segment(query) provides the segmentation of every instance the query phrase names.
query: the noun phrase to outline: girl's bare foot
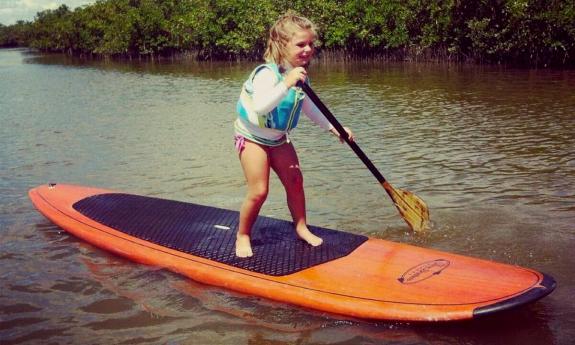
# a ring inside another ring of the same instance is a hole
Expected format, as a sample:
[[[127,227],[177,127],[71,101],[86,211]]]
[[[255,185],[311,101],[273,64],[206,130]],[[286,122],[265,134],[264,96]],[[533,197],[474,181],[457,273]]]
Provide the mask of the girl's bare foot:
[[[253,256],[249,235],[242,235],[238,234],[236,240],[236,256],[242,258],[249,257]]]
[[[306,227],[301,227],[297,229],[296,230],[296,231],[298,235],[301,239],[305,241],[309,244],[315,247],[320,245],[323,243],[323,239],[317,236],[310,232],[310,230]]]

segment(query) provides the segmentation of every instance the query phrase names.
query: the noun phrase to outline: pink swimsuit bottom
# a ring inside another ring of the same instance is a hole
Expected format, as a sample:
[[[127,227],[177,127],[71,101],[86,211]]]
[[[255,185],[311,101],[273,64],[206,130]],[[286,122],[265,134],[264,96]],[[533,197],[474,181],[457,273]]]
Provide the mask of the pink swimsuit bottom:
[[[245,146],[245,140],[246,140],[244,136],[236,134],[234,137],[235,147],[238,153],[241,153]]]

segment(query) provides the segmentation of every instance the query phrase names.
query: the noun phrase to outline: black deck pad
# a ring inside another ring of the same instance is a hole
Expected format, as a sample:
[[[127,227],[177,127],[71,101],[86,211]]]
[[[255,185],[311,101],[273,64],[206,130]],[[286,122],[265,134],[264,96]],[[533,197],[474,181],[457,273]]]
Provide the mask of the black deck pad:
[[[247,258],[239,258],[235,256],[235,239],[240,214],[235,211],[170,200],[119,193],[110,193],[92,196],[76,202],[73,206],[77,211],[90,218],[109,227],[138,238],[176,250],[255,272],[275,276],[288,275],[347,255],[368,239],[364,236],[313,226],[308,227],[313,233],[324,239],[323,245],[313,247],[297,237],[292,222],[259,216],[252,229],[251,237],[254,256]]]

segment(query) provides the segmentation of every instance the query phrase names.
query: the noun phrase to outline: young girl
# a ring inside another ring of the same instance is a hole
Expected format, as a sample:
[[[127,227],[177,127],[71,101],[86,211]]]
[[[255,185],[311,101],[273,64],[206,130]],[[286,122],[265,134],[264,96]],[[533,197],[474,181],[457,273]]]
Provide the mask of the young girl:
[[[296,84],[300,81],[306,83],[307,75],[306,69],[314,53],[314,42],[316,38],[315,26],[307,19],[288,12],[280,18],[271,29],[264,57],[266,64],[257,67],[244,84],[237,107],[239,117],[235,122],[236,146],[247,183],[247,195],[241,207],[238,232],[236,242],[236,256],[241,257],[249,257],[253,255],[250,239],[250,232],[268,192],[270,168],[274,170],[286,190],[288,206],[292,217],[297,235],[312,246],[320,246],[323,240],[308,230],[306,219],[306,212],[303,179],[296,152],[287,135],[296,126],[302,110],[314,123],[338,136],[338,133],[312,102]],[[345,128],[351,138],[353,138],[351,131]]]

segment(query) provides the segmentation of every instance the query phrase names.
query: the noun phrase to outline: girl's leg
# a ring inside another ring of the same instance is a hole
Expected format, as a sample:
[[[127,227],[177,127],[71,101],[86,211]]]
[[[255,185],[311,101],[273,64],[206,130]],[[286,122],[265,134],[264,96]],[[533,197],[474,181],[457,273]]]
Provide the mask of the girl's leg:
[[[323,240],[311,233],[307,226],[306,217],[306,213],[305,196],[303,184],[303,176],[299,166],[299,162],[296,151],[291,143],[287,143],[277,147],[270,148],[270,162],[271,166],[274,170],[283,184],[286,191],[288,206],[292,216],[298,236],[313,246],[317,246],[321,244]]]
[[[268,191],[270,166],[268,157],[267,148],[246,140],[245,145],[240,155],[240,160],[245,176],[247,183],[247,194],[241,207],[240,212],[239,225],[236,242],[236,256],[241,257],[249,257],[253,255],[250,240],[250,235],[251,229],[267,196]]]

